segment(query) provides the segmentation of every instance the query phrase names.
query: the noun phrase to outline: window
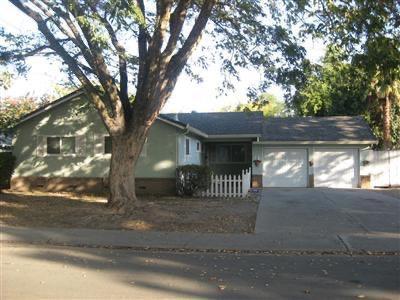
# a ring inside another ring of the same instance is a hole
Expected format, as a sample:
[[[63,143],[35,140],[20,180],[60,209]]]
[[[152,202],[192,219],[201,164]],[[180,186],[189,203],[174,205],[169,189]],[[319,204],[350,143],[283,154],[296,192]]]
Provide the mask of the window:
[[[196,143],[196,150],[197,152],[201,152],[201,144],[198,140]]]
[[[61,154],[61,138],[59,137],[47,137],[47,154]]]
[[[217,145],[216,150],[216,157],[215,161],[219,163],[225,163],[232,162],[236,163],[241,162],[245,162],[246,160],[246,149],[245,145],[228,145],[220,144],[222,145]],[[213,157],[211,161],[214,161]]]
[[[76,154],[76,144],[75,137],[62,137],[61,140],[61,152],[64,154]]]
[[[106,154],[110,154],[112,151],[112,141],[110,136],[105,136],[104,139],[104,153]]]
[[[245,160],[245,149],[244,145],[232,145],[231,150],[231,161],[234,162],[244,162]]]
[[[187,139],[185,141],[185,151],[186,155],[190,155],[190,141],[191,140]]]
[[[76,146],[75,137],[47,137],[47,154],[58,155],[62,154],[63,155],[76,154]]]
[[[218,145],[216,151],[217,155],[217,161],[220,162],[227,162],[231,161],[231,157],[230,146],[228,145]]]

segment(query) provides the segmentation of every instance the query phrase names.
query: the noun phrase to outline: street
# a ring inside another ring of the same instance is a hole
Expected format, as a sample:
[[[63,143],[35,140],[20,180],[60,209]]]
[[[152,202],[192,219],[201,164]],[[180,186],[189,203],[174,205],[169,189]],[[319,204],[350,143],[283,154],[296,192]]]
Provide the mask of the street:
[[[40,246],[9,244],[3,243],[1,250],[1,299],[77,298],[116,299],[192,298],[257,299],[399,299],[400,291],[400,257],[396,255],[370,256],[324,255],[320,254],[300,255],[294,252],[282,255],[276,254],[213,253],[197,252],[160,252],[70,247]]]

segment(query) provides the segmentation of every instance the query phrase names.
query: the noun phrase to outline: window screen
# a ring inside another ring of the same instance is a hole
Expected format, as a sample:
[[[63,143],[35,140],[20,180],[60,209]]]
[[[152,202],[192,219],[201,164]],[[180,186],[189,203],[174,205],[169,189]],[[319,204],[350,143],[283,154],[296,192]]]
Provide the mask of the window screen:
[[[61,150],[62,154],[75,154],[76,152],[76,146],[75,137],[62,137],[61,140]]]
[[[47,137],[47,154],[60,154],[61,152],[61,138],[59,137]]]

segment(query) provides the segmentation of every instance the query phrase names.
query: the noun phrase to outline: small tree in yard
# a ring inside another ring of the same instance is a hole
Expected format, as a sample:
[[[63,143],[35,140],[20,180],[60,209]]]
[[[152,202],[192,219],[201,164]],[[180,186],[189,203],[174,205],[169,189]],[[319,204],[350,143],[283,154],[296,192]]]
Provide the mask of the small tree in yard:
[[[173,91],[180,73],[185,69],[189,75],[199,78],[189,66],[188,61],[205,32],[213,51],[201,51],[197,60],[191,64],[207,67],[207,62],[216,58],[221,61],[224,87],[234,87],[228,79],[238,77],[239,69],[254,66],[265,72],[265,83],[273,79],[273,70],[289,65],[295,67],[304,55],[304,49],[296,45],[286,25],[294,21],[293,17],[281,14],[286,4],[294,11],[298,1],[287,1],[239,0],[160,0],[156,1],[126,0],[9,0],[17,9],[36,22],[39,35],[29,36],[15,36],[2,30],[1,35],[8,47],[0,47],[2,60],[16,63],[28,56],[40,54],[61,59],[70,75],[82,85],[88,97],[97,110],[112,139],[112,153],[110,171],[110,189],[109,206],[121,212],[129,213],[139,205],[135,192],[135,178],[134,169],[149,129]]]

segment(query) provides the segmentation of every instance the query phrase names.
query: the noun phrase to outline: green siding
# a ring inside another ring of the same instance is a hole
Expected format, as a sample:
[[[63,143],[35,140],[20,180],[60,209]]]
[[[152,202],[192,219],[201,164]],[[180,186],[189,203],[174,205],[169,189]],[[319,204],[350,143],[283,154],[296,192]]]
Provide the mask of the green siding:
[[[31,119],[17,126],[15,134],[13,152],[17,159],[14,176],[23,177],[29,176],[58,177],[102,177],[107,176],[109,167],[110,155],[104,154],[95,154],[95,136],[108,134],[96,110],[83,99],[74,99],[58,106]],[[175,172],[177,156],[177,137],[179,133],[178,129],[160,121],[156,121],[149,132],[146,156],[139,159],[136,168],[136,176],[146,178],[175,178]],[[37,144],[38,136],[83,136],[85,141],[82,154],[75,156],[46,156],[42,157],[37,155]]]

